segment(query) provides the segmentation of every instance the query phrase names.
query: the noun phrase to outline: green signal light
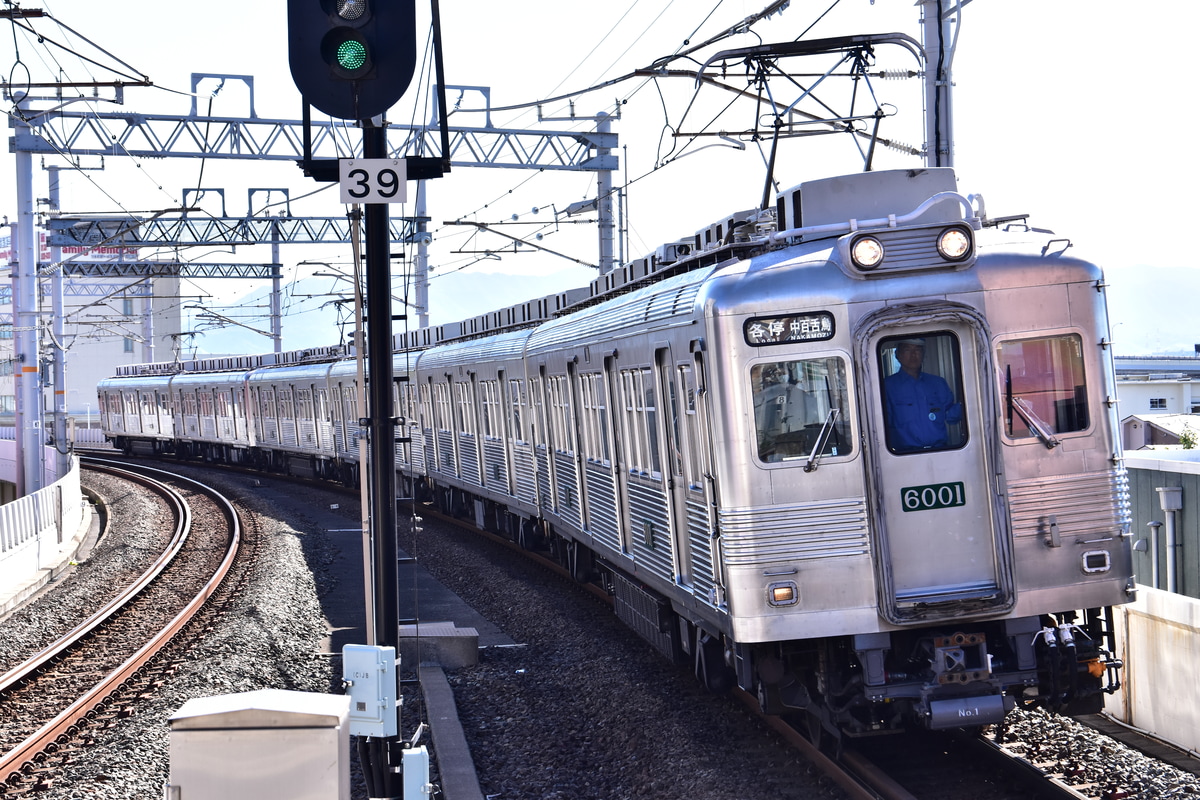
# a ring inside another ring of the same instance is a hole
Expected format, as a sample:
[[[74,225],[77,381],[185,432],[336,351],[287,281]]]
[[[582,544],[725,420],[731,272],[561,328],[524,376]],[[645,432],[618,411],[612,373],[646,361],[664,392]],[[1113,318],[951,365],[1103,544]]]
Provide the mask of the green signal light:
[[[356,39],[352,39],[341,42],[336,48],[336,61],[339,67],[348,71],[355,71],[364,67],[367,61],[367,50],[364,43]]]

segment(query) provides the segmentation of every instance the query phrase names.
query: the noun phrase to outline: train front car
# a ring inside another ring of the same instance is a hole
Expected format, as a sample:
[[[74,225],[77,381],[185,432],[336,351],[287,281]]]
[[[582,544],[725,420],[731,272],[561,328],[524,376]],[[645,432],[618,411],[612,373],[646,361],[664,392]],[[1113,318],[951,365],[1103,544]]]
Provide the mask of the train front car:
[[[1107,608],[1133,598],[1126,482],[1114,433],[1114,379],[1105,338],[1107,323],[1100,270],[1062,254],[1068,244],[1020,226],[1021,237],[984,226],[957,191],[950,169],[868,173],[810,183],[780,196],[777,240],[790,245],[721,270],[708,280],[702,300],[712,335],[713,370],[713,455],[720,491],[718,521],[733,645],[729,655],[743,687],[757,692],[766,711],[806,710],[828,730],[859,736],[920,725],[936,729],[995,723],[1016,705],[1046,707],[1065,713],[1095,712],[1118,681]]]

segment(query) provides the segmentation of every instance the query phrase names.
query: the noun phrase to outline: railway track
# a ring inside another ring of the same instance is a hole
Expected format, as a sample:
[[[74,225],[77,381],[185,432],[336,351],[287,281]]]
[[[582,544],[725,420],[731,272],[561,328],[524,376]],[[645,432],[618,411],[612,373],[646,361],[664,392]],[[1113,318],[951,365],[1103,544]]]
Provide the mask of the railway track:
[[[236,560],[242,540],[237,512],[227,500],[201,483],[157,470],[127,467],[87,458],[85,468],[105,472],[155,494],[174,522],[164,547],[140,572],[134,571],[110,597],[96,598],[98,609],[0,676],[0,716],[6,720],[0,739],[0,793],[9,796],[50,786],[58,763],[69,756],[82,731],[128,713],[128,706],[172,671],[177,649],[185,645],[179,632],[204,627],[209,616],[219,612],[211,602]]]
[[[836,760],[818,752],[796,731],[784,728],[779,732],[846,797],[902,800],[968,796],[975,800],[1010,800],[1014,798],[1094,798],[1100,800],[1118,800],[1152,796],[1123,789],[1119,777],[1111,776],[1098,780],[1096,776],[1035,755],[1009,741],[1002,749],[966,736],[933,738],[923,753],[912,749],[888,756],[877,752],[851,752],[849,748]],[[571,577],[567,555],[533,551],[537,558],[567,579]],[[463,523],[422,504],[415,513],[435,519]],[[510,549],[530,553],[506,538],[488,533],[488,537]],[[785,724],[778,718],[763,718],[771,726]],[[479,531],[471,524],[459,524],[464,529],[478,535]]]
[[[1118,778],[1101,778],[1082,770],[1064,769],[1059,762],[1030,760],[1023,755],[1028,749],[1020,743],[998,744],[985,734],[935,732],[886,737],[848,745],[834,757],[814,744],[801,725],[782,717],[760,714],[755,697],[736,689],[734,696],[852,800],[929,800],[933,798],[970,797],[974,800],[1127,800],[1137,796],[1121,786]],[[566,554],[526,549],[511,540],[425,505],[417,512],[472,532],[524,556],[568,580],[573,580]],[[589,594],[611,605],[611,597],[593,583],[577,583]]]

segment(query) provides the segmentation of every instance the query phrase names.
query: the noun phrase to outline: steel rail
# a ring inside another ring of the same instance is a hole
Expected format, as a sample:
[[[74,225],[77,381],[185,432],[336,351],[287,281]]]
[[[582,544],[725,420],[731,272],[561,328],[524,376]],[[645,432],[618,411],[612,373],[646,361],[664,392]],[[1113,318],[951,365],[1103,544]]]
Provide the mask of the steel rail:
[[[222,563],[198,594],[163,628],[119,667],[99,681],[94,687],[18,746],[0,758],[0,786],[8,783],[13,776],[35,769],[39,755],[60,739],[71,735],[71,729],[99,706],[129,678],[156,655],[195,615],[226,577],[240,548],[241,540],[240,520],[228,500],[206,485],[187,478],[151,468],[142,468],[148,471],[158,472],[189,483],[214,498],[224,509],[230,521],[231,529],[230,542]],[[109,472],[124,471],[110,465]],[[138,473],[129,472],[127,476],[134,476]]]
[[[92,467],[104,472],[141,483],[158,491],[171,507],[176,517],[176,529],[168,546],[158,558],[137,580],[126,587],[91,616],[48,646],[0,676],[0,694],[4,693],[72,647],[87,634],[99,627],[131,601],[172,562],[187,539],[191,524],[190,509],[180,494],[165,484],[147,477],[103,467]],[[85,460],[82,465],[92,466]]]

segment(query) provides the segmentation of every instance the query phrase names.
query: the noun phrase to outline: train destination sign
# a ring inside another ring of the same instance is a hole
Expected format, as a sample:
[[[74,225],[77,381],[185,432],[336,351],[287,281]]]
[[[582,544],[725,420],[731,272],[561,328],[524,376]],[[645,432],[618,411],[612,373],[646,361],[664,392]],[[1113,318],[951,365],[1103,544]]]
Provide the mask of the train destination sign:
[[[758,346],[798,342],[824,341],[834,338],[834,322],[832,313],[821,311],[778,317],[757,317],[747,320],[744,327],[744,333],[747,344]]]

